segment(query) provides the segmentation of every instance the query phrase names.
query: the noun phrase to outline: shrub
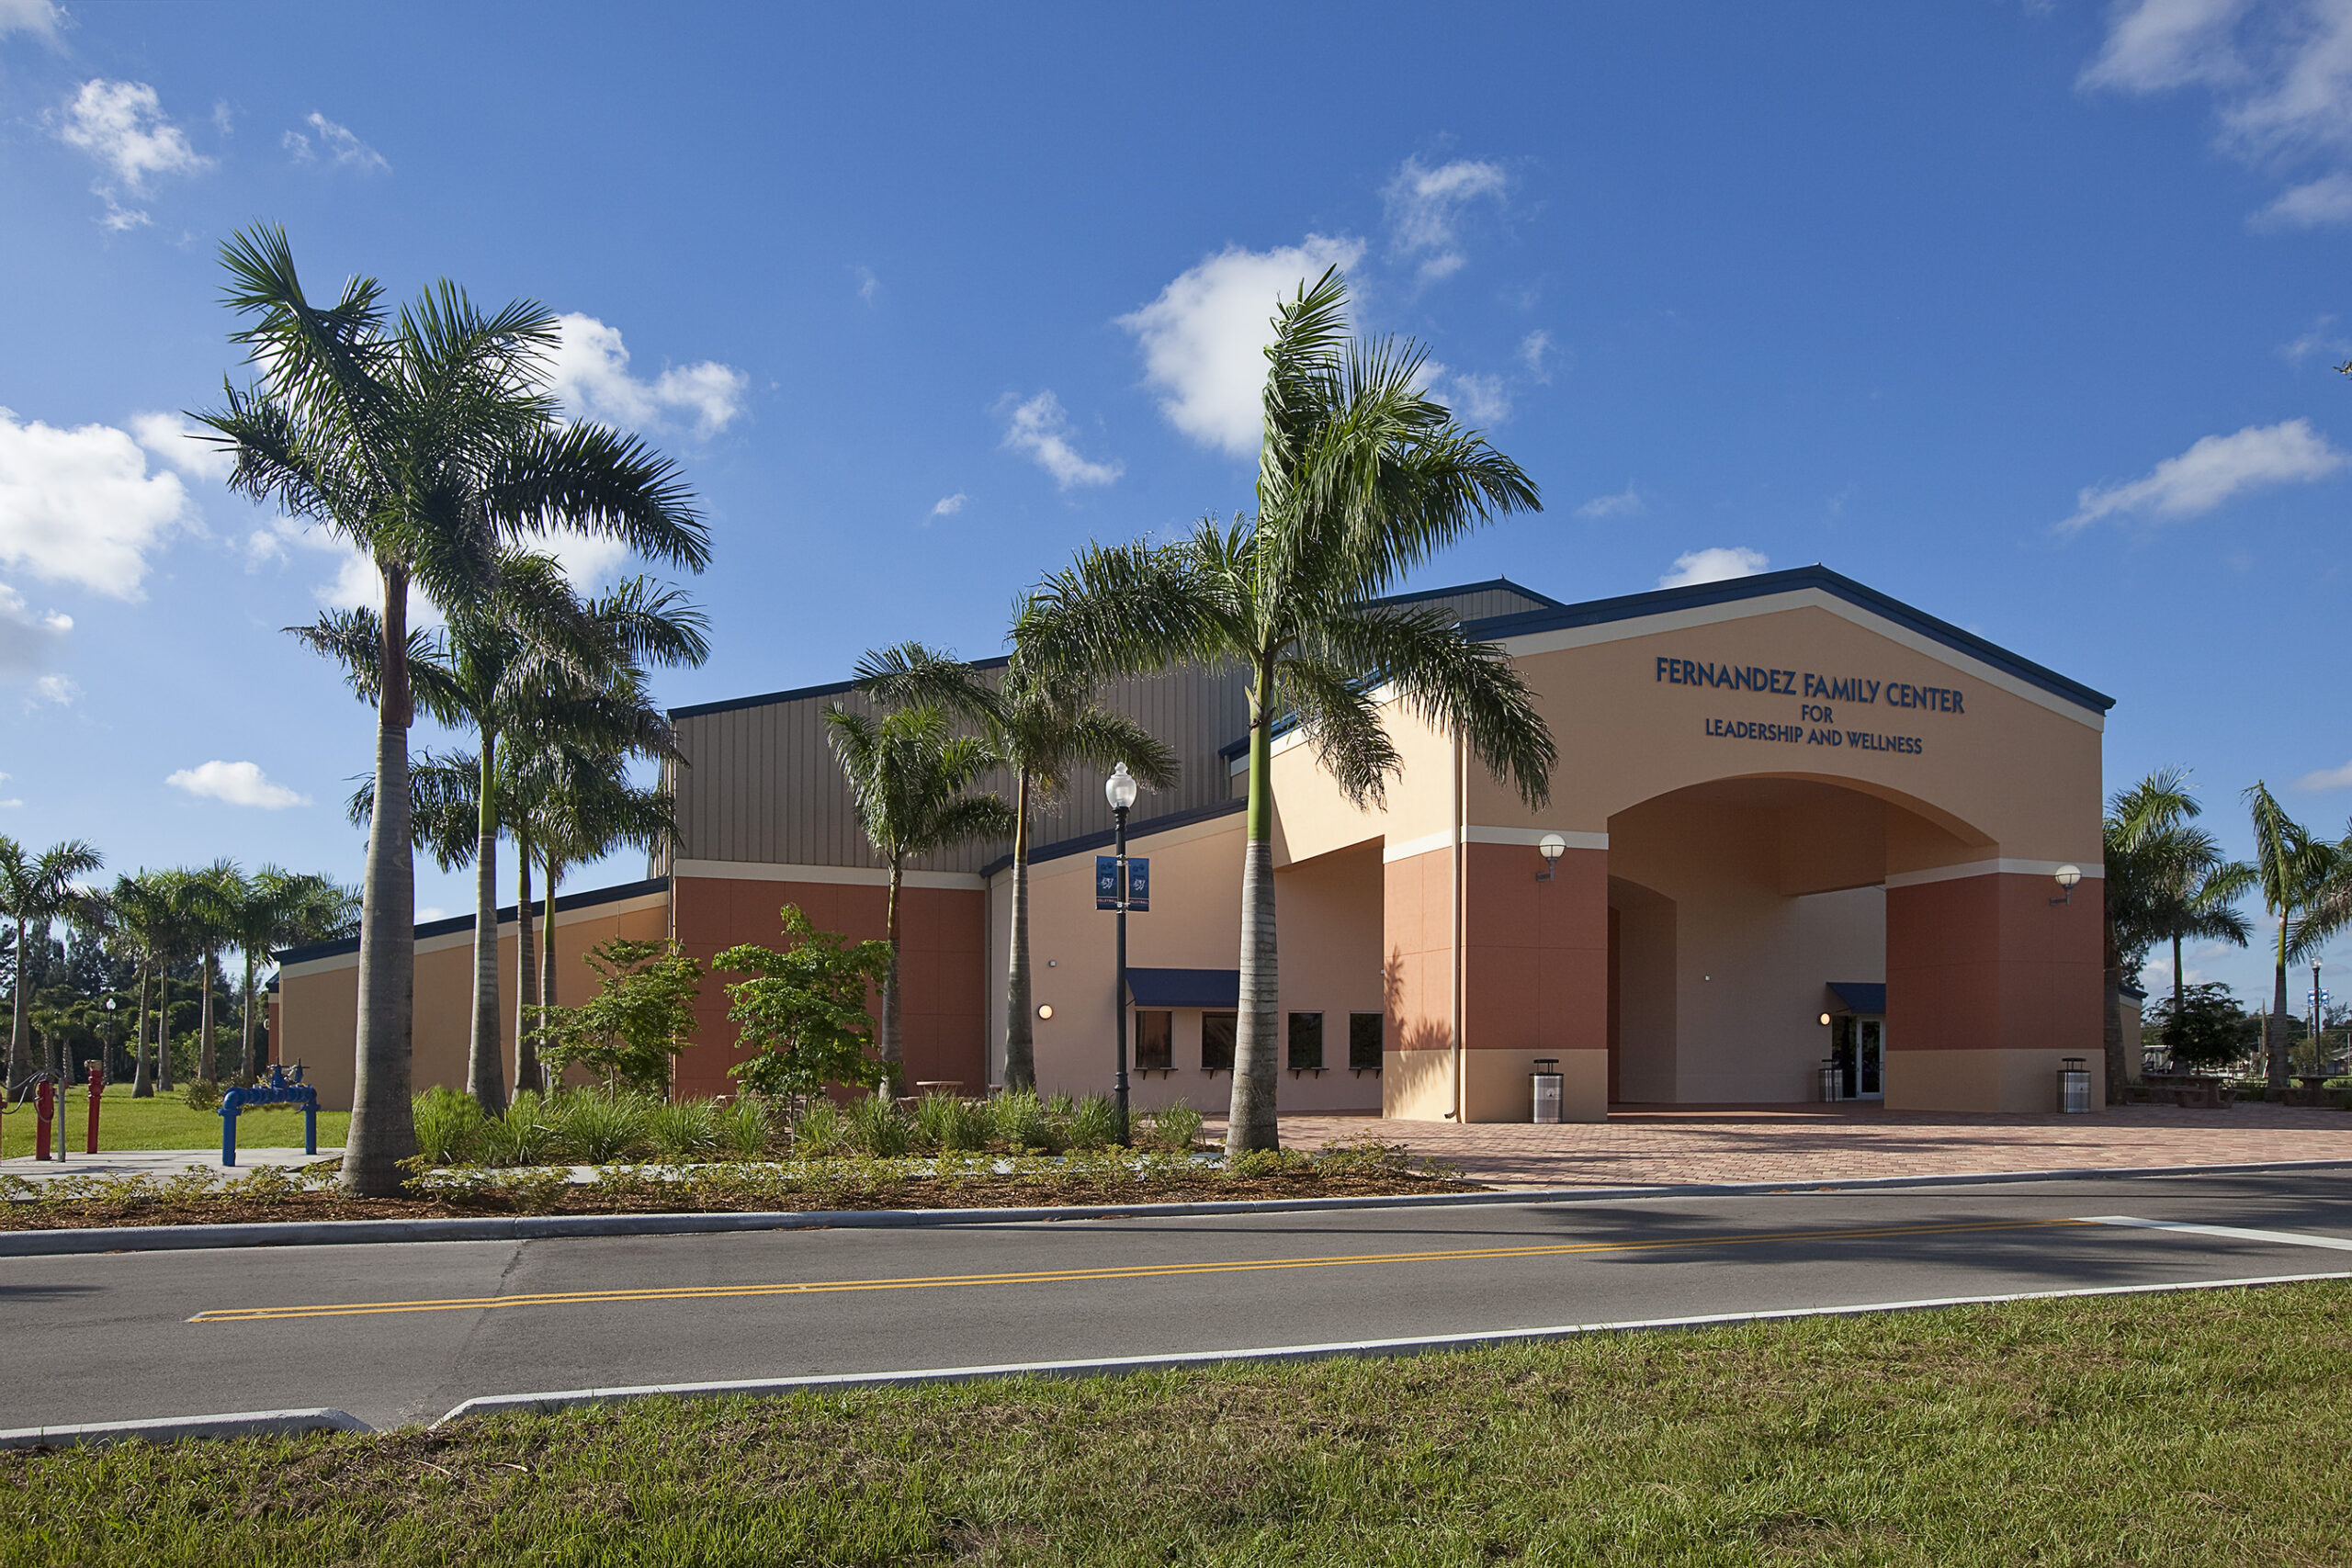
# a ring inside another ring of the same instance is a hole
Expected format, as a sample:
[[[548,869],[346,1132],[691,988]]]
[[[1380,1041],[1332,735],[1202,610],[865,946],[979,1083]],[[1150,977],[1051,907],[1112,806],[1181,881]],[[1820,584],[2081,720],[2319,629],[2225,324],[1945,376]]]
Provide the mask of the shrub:
[[[436,1087],[415,1098],[412,1107],[420,1157],[429,1166],[451,1166],[470,1163],[479,1158],[485,1121],[477,1101],[469,1096],[446,1087]]]
[[[729,1157],[742,1160],[759,1160],[766,1156],[773,1133],[769,1104],[762,1097],[744,1095],[729,1101],[712,1101],[713,1122],[720,1151]]]
[[[1204,1121],[1203,1113],[1186,1103],[1162,1109],[1151,1118],[1148,1137],[1150,1144],[1171,1153],[1188,1153]]]
[[[223,1096],[223,1088],[218,1081],[198,1078],[187,1083],[183,1094],[184,1101],[192,1110],[207,1112],[219,1111]]]
[[[860,1096],[850,1102],[848,1117],[855,1145],[870,1156],[887,1158],[906,1155],[912,1142],[913,1128],[894,1100],[882,1094]]]
[[[603,1164],[616,1161],[644,1146],[650,1102],[636,1095],[608,1095],[585,1089],[568,1092],[558,1100],[552,1153],[578,1163]]]
[[[704,972],[698,961],[682,954],[676,943],[612,939],[586,952],[582,960],[600,973],[600,994],[579,1007],[537,1008],[540,1058],[554,1076],[576,1062],[602,1074],[612,1091],[626,1088],[661,1091],[668,1085],[673,1059],[684,1049],[696,1025],[694,1008]]]
[[[935,1091],[923,1096],[915,1108],[917,1137],[923,1147],[942,1153],[984,1149],[990,1136],[990,1120],[984,1105],[957,1096]]]
[[[1013,1151],[1050,1148],[1052,1138],[1045,1107],[1033,1091],[1011,1091],[999,1095],[987,1103],[994,1140]]]
[[[817,1095],[831,1083],[872,1087],[884,1081],[884,1067],[868,1052],[874,1027],[865,1004],[870,990],[883,984],[891,964],[889,945],[879,940],[853,943],[838,933],[818,931],[797,906],[785,905],[780,915],[790,947],[783,953],[749,943],[729,948],[714,958],[714,968],[753,976],[725,987],[731,1003],[729,1017],[739,1028],[739,1043],[755,1054],[729,1069],[747,1089],[768,1095]]]
[[[851,1147],[854,1138],[847,1119],[828,1097],[810,1096],[793,1126],[793,1153],[801,1158],[823,1158],[845,1152]]]
[[[1069,1114],[1068,1122],[1067,1145],[1070,1150],[1099,1149],[1117,1145],[1119,1130],[1115,1102],[1107,1096],[1088,1096],[1078,1100]]]
[[[653,1157],[666,1164],[680,1165],[705,1161],[720,1153],[721,1140],[718,1119],[711,1101],[705,1100],[655,1103],[647,1109],[644,1123],[646,1143]]]
[[[515,1093],[503,1119],[483,1121],[476,1143],[476,1157],[486,1166],[530,1166],[544,1163],[550,1156],[556,1134],[555,1107],[536,1091],[526,1090]]]

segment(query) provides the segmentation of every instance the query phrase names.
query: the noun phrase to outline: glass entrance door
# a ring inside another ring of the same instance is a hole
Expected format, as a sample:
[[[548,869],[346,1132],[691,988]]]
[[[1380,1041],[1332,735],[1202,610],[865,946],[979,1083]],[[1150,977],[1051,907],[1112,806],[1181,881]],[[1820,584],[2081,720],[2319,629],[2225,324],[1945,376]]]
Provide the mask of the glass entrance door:
[[[1881,1017],[1845,1014],[1835,1018],[1832,1039],[1832,1060],[1838,1072],[1840,1099],[1883,1099],[1883,1078],[1884,1020]]]

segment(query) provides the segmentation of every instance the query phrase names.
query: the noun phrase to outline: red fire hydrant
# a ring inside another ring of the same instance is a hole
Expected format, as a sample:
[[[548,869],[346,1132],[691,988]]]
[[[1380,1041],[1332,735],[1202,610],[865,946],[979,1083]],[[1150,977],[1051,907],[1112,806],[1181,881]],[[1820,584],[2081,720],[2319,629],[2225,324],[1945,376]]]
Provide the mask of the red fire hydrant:
[[[37,1161],[46,1161],[50,1158],[52,1126],[55,1109],[54,1083],[45,1078],[39,1085],[37,1092]]]
[[[100,1096],[105,1080],[105,1070],[102,1061],[94,1060],[88,1065],[86,1154],[93,1156],[98,1153]]]

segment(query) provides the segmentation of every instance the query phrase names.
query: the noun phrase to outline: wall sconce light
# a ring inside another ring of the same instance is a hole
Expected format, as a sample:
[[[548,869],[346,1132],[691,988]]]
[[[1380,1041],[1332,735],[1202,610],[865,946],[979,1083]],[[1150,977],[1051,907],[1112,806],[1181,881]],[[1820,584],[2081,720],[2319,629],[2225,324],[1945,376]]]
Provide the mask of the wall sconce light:
[[[1557,862],[1567,847],[1565,838],[1557,832],[1548,832],[1541,838],[1536,846],[1544,861],[1544,868],[1536,874],[1536,880],[1554,880]]]
[[[1055,1010],[1050,1003],[1039,1004],[1036,1010],[1037,1017],[1042,1020],[1050,1020],[1054,1017]]]
[[[2067,904],[2071,903],[2071,893],[2082,879],[2083,874],[2077,865],[2067,863],[2060,865],[2054,874],[2054,880],[2062,890],[2061,896],[2048,901],[2053,905]]]
[[[1818,1022],[1823,1027],[1829,1027],[1832,1022],[1832,1015],[1827,1011],[1824,1011],[1818,1015]]]

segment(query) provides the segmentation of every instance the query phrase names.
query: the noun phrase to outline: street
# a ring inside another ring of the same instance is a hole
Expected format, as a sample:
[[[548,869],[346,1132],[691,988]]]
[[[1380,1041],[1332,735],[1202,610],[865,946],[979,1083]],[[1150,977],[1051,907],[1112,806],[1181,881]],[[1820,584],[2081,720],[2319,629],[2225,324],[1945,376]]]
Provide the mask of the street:
[[[382,1427],[433,1420],[470,1396],[590,1387],[963,1366],[1293,1345],[2014,1292],[2352,1270],[2352,1174],[2329,1171],[1922,1189],[985,1226],[145,1253],[0,1260],[12,1375],[0,1387],[0,1427],[326,1405]],[[2233,1235],[2112,1223],[2120,1218],[2258,1233]]]

